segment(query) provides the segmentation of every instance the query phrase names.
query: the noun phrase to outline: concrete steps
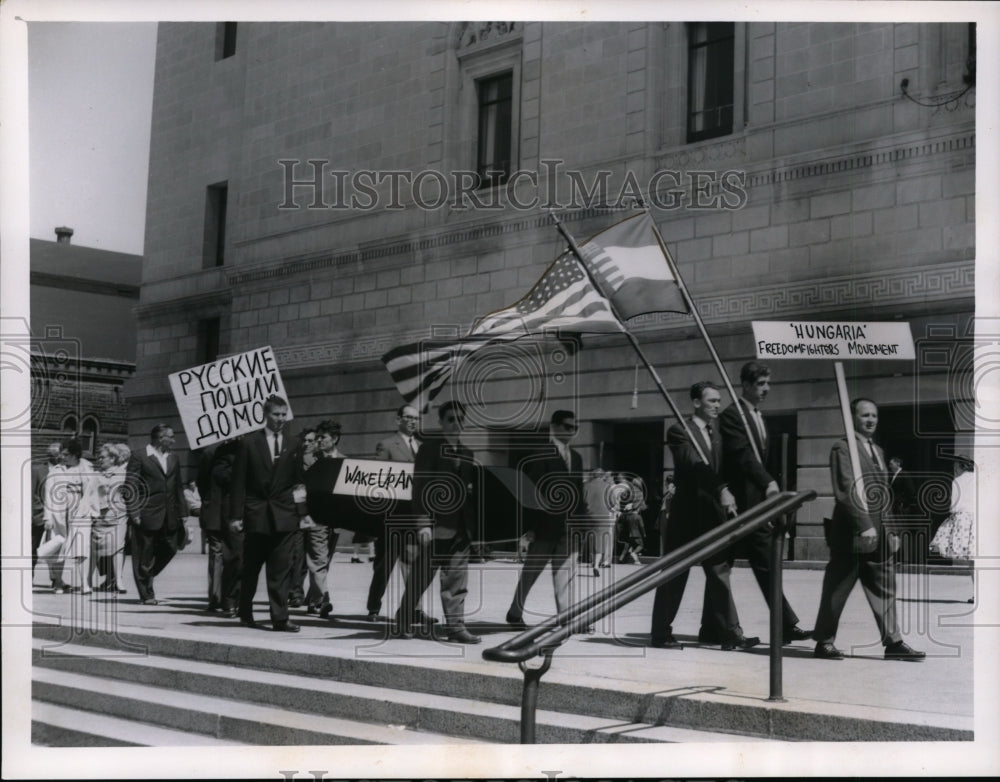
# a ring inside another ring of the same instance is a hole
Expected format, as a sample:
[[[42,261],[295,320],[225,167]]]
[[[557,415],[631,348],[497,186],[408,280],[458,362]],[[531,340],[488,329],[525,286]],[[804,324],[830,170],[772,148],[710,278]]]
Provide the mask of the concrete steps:
[[[66,746],[82,740],[41,717],[58,708],[87,712],[112,720],[108,727],[78,719],[65,721],[67,726],[89,724],[92,745],[118,746],[125,740],[144,745],[147,728],[153,745],[162,733],[165,745],[214,741],[269,745],[518,743],[520,738],[520,674],[504,670],[500,676],[461,670],[461,666],[435,667],[378,660],[357,660],[304,651],[274,650],[243,643],[231,644],[152,634],[133,635],[90,633],[69,643],[52,643],[66,631],[36,626],[33,648],[33,706],[42,709],[32,721],[44,742]],[[553,688],[537,712],[536,738],[539,743],[704,742],[760,739],[718,730],[665,725],[632,717],[640,707],[586,688]],[[133,738],[110,728],[129,721],[142,725]]]

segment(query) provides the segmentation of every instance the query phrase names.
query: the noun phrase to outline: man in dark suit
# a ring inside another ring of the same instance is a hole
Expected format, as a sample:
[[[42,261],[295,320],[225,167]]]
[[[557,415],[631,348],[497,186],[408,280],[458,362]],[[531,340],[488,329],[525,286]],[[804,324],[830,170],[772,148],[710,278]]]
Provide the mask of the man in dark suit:
[[[917,503],[916,492],[912,479],[903,469],[903,463],[901,458],[897,456],[889,457],[888,464],[889,468],[888,477],[889,486],[892,493],[892,510],[891,514],[893,518],[904,518],[914,512]]]
[[[418,554],[416,537],[410,537],[414,531],[406,526],[401,526],[390,519],[386,522],[391,526],[391,532],[384,527],[375,540],[375,556],[372,575],[367,598],[368,621],[377,621],[387,585],[393,569],[398,561],[404,584],[407,579],[410,566]],[[378,442],[375,451],[375,458],[379,460],[413,463],[421,445],[417,432],[419,425],[419,415],[415,407],[405,404],[398,409],[396,418],[397,432]],[[411,513],[411,502],[399,502],[396,506],[396,516],[405,516]],[[432,621],[417,608],[414,622]]]
[[[468,644],[480,643],[481,639],[467,630],[464,620],[464,608],[468,582],[468,567],[471,541],[478,531],[479,483],[474,455],[460,440],[464,419],[464,407],[460,402],[448,401],[438,409],[442,430],[441,436],[429,437],[420,447],[416,455],[412,488],[414,514],[418,519],[418,533],[423,543],[416,561],[412,564],[396,617],[395,635],[407,638],[413,636],[415,616],[420,600],[436,573],[440,569],[440,594],[446,623],[443,640]]]
[[[769,393],[770,371],[766,364],[751,360],[741,368],[742,397],[722,411],[718,419],[723,441],[723,476],[737,503],[737,511],[743,513],[779,491],[778,483],[767,471],[770,442],[766,424],[759,409]],[[772,562],[770,528],[759,528],[736,543],[729,553],[730,565],[736,557],[746,558],[769,607],[771,602],[770,573]],[[799,619],[783,594],[782,599],[783,643],[809,638],[812,634],[798,626]],[[708,596],[706,591],[699,641],[710,643],[719,640],[721,628],[711,627],[708,609]],[[752,445],[737,406],[741,405],[753,439]]]
[[[133,573],[141,603],[145,605],[155,605],[159,602],[155,595],[153,580],[169,563],[179,548],[181,536],[185,534],[183,520],[186,514],[179,460],[171,451],[174,440],[173,428],[165,424],[158,424],[151,430],[150,441],[143,453],[133,454],[127,465],[125,481],[126,510],[131,528],[131,550]]]
[[[265,427],[242,438],[237,449],[231,484],[231,527],[237,532],[245,532],[244,562],[241,580],[238,614],[243,626],[260,627],[253,618],[253,601],[261,568],[265,567],[272,630],[283,632],[298,632],[300,628],[288,619],[288,596],[291,588],[292,548],[296,542],[301,517],[306,515],[304,486],[300,503],[293,493],[302,482],[302,460],[292,446],[294,439],[284,431],[289,405],[282,397],[272,396],[264,403]]]
[[[240,585],[240,574],[243,556],[243,534],[232,529],[229,522],[232,514],[230,505],[232,473],[237,447],[237,440],[230,440],[205,450],[201,456],[197,478],[198,491],[203,501],[199,521],[207,544],[208,564],[208,611],[221,611],[230,616],[236,616]]]
[[[578,552],[568,539],[567,521],[579,512],[583,502],[583,472],[582,457],[568,445],[578,430],[574,414],[567,410],[556,410],[550,420],[550,437],[548,445],[537,454],[526,460],[521,467],[526,477],[534,484],[538,509],[525,509],[524,520],[525,527],[518,550],[527,549],[523,567],[506,618],[507,623],[518,630],[527,628],[523,617],[526,598],[545,566],[551,565],[557,611],[561,613],[570,607],[570,588],[575,574]]]
[[[814,635],[817,643],[813,656],[821,659],[840,660],[845,656],[834,644],[840,617],[853,586],[859,579],[872,610],[885,650],[886,659],[920,661],[926,653],[914,650],[902,640],[897,621],[892,537],[884,526],[884,509],[878,506],[878,498],[888,497],[888,491],[884,453],[872,440],[878,423],[878,408],[872,400],[859,398],[852,401],[850,406],[861,474],[862,486],[856,486],[847,439],[838,441],[831,450],[830,467],[835,504],[832,518],[825,532],[831,556],[825,571]],[[863,489],[865,502],[856,494],[859,488]]]
[[[708,461],[703,460],[680,423],[673,424],[668,430],[667,441],[673,456],[676,486],[665,538],[666,552],[673,551],[724,522],[727,516],[736,516],[736,502],[722,478],[722,441],[717,425],[721,396],[718,386],[709,381],[700,381],[691,387],[690,396],[694,410],[689,426],[692,436],[701,438],[699,444]],[[743,637],[730,588],[730,566],[728,553],[724,551],[703,561],[710,618],[713,626],[722,628],[720,641],[724,650],[749,648],[760,642],[758,637]],[[685,571],[656,589],[651,624],[651,645],[656,648],[683,649],[672,633],[672,624],[680,606],[689,571]]]

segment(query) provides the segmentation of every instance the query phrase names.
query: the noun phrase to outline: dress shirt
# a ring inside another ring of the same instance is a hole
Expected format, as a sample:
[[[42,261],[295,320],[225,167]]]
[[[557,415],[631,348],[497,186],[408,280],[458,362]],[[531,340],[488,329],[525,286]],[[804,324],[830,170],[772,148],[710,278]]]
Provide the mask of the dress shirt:
[[[566,444],[554,437],[550,437],[550,443],[555,446],[558,453],[566,465],[568,470],[572,470],[572,463],[569,448]]]
[[[165,475],[167,471],[167,454],[162,451],[151,444],[147,444],[146,448],[146,452],[148,456],[155,458],[160,465]]]

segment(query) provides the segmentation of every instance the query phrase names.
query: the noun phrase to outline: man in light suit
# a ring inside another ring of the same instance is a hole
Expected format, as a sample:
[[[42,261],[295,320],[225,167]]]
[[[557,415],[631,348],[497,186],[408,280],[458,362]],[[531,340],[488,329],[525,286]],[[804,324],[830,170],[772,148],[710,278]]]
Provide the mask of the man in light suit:
[[[819,659],[840,660],[845,656],[834,644],[840,617],[854,584],[860,579],[866,597],[872,609],[885,651],[885,659],[919,661],[925,657],[925,652],[912,650],[902,639],[897,622],[892,540],[884,524],[884,509],[878,507],[878,499],[889,497],[884,452],[872,441],[878,422],[878,408],[872,400],[858,397],[850,405],[863,485],[856,487],[847,439],[838,441],[831,450],[830,467],[835,504],[832,518],[826,530],[826,539],[831,553],[825,572],[814,634],[817,644],[813,655]],[[857,494],[857,488],[862,488],[869,507],[865,510]]]
[[[395,525],[394,530],[398,535],[390,536],[384,527],[375,540],[375,556],[372,575],[367,598],[367,621],[377,621],[388,582],[397,560],[405,584],[411,564],[415,559],[419,550],[416,537],[408,538],[407,534],[412,531]],[[417,433],[419,426],[419,414],[413,406],[406,404],[399,408],[396,418],[397,432],[378,442],[375,451],[375,458],[381,460],[413,463],[421,446]],[[410,502],[399,502],[396,507],[396,515],[404,516],[411,512]],[[413,621],[420,623],[431,620],[418,608]]]
[[[184,534],[183,521],[186,512],[179,460],[171,451],[174,440],[173,428],[165,424],[158,424],[151,430],[150,441],[144,452],[133,454],[127,465],[125,481],[126,510],[131,528],[131,550],[133,573],[141,603],[145,605],[158,605],[152,581],[174,557]]]
[[[690,396],[694,410],[689,426],[692,436],[700,438],[699,445],[709,461],[703,460],[679,422],[668,428],[667,441],[673,456],[676,487],[665,538],[666,551],[670,552],[697,538],[736,514],[736,503],[722,476],[722,440],[717,423],[722,398],[718,387],[710,381],[701,381],[691,386]],[[724,650],[747,649],[759,643],[759,637],[743,637],[731,592],[728,553],[724,551],[702,561],[712,626],[722,628],[718,640]],[[651,645],[655,648],[683,649],[672,633],[672,625],[680,606],[689,571],[685,571],[656,589],[651,622]]]
[[[527,549],[524,564],[506,618],[507,623],[515,629],[526,630],[523,614],[527,595],[546,565],[551,565],[556,606],[559,613],[570,607],[570,589],[575,574],[578,551],[568,538],[567,522],[571,517],[579,515],[584,503],[582,457],[568,445],[578,430],[574,414],[567,410],[556,410],[550,418],[550,437],[548,445],[537,454],[524,462],[522,469],[525,475],[535,486],[538,509],[526,509],[524,517],[525,529],[519,544],[519,550]],[[571,503],[560,502],[569,496]]]
[[[741,367],[742,396],[719,415],[719,425],[723,441],[723,476],[737,503],[737,511],[741,514],[779,491],[778,485],[767,469],[771,438],[759,409],[768,395],[771,374],[767,365],[752,360]],[[747,558],[765,599],[770,607],[771,533],[770,528],[759,528],[736,543],[729,551],[730,566],[736,557]],[[782,595],[783,643],[810,638],[812,634],[798,626],[799,619],[787,599]],[[718,639],[721,630],[710,626],[707,592],[698,641],[711,642]],[[741,405],[760,458],[758,460],[736,405]]]
[[[264,404],[265,428],[247,435],[239,442],[232,472],[231,491],[231,529],[245,534],[243,570],[241,576],[238,615],[243,626],[259,628],[253,616],[253,602],[261,568],[265,567],[272,630],[282,632],[299,632],[299,626],[288,619],[288,597],[291,586],[292,552],[301,517],[306,515],[304,486],[301,502],[293,493],[302,482],[302,460],[293,445],[295,439],[284,431],[289,405],[282,397],[272,396]]]

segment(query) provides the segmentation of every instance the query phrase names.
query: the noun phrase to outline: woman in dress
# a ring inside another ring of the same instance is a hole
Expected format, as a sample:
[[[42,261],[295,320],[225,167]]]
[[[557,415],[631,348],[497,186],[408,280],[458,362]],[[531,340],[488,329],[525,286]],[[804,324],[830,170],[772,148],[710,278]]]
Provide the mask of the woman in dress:
[[[91,583],[96,582],[95,569],[105,575],[104,582],[96,590],[119,594],[125,593],[121,580],[124,565],[125,535],[127,527],[127,515],[123,495],[126,464],[132,453],[127,445],[106,443],[99,449],[97,457],[97,487],[99,516],[95,519],[93,527],[93,548],[90,572]]]
[[[946,558],[962,560],[969,560],[973,558],[976,546],[976,493],[975,466],[972,460],[964,456],[957,456],[955,460],[954,475],[951,490],[950,513],[938,529],[930,545],[930,550]],[[973,596],[967,602],[974,603],[974,568],[970,574],[973,581]]]

